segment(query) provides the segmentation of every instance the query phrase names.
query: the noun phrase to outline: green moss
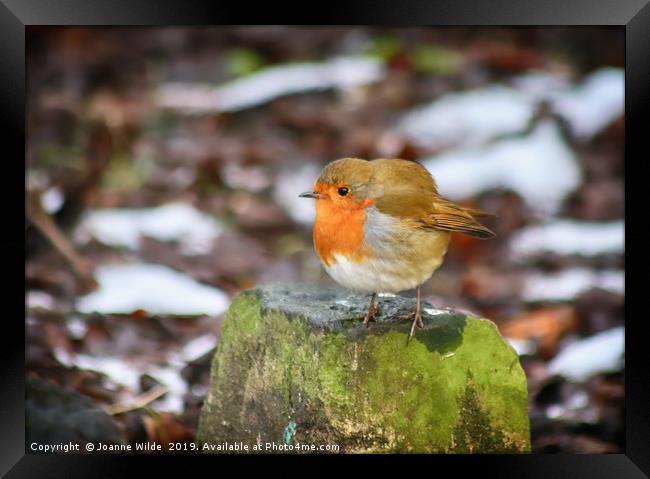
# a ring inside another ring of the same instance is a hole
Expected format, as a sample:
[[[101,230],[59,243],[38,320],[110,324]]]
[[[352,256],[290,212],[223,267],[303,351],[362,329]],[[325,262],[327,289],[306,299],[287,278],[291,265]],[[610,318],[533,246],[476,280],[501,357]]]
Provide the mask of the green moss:
[[[259,53],[251,49],[245,48],[234,48],[225,52],[226,62],[226,68],[229,73],[234,76],[237,77],[248,75],[260,69],[264,66],[264,59]]]
[[[472,373],[468,372],[468,378],[464,393],[459,402],[459,416],[452,437],[452,445],[455,452],[460,453],[488,452],[493,453],[515,453],[519,451],[519,444],[509,441],[500,429],[494,427],[490,419],[490,415],[479,396],[475,387]]]
[[[245,292],[235,297],[228,311],[223,325],[222,336],[223,340],[221,343],[225,343],[242,340],[241,335],[250,333],[255,330],[261,318],[260,300],[259,295],[253,292]],[[230,335],[237,335],[231,338]]]
[[[447,75],[456,74],[463,65],[463,57],[458,53],[453,50],[439,46],[430,45],[426,44],[422,44],[415,47],[410,54],[410,58],[414,66],[415,70],[430,73],[434,73],[440,75]]]
[[[363,371],[360,375],[358,389],[366,391],[369,405],[368,409],[374,417],[379,419],[378,427],[395,431],[396,439],[391,448],[398,450],[443,450],[449,438],[449,428],[455,419],[454,413],[455,407],[454,384],[440,381],[440,377],[448,379],[446,375],[440,373],[440,369],[444,367],[441,354],[430,352],[425,344],[417,340],[405,345],[406,334],[393,331],[382,337],[371,336],[367,340]]]

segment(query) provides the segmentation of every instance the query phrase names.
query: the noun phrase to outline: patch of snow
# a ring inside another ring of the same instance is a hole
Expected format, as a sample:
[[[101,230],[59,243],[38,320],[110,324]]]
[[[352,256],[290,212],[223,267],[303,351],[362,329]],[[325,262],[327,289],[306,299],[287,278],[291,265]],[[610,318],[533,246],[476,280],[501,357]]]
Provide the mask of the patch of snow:
[[[199,211],[189,204],[185,203],[170,203],[159,207],[139,209],[102,209],[92,210],[85,214],[76,233],[78,239],[89,236],[95,237],[98,241],[111,246],[126,247],[133,250],[137,249],[141,237],[145,236],[164,241],[180,241],[183,253],[188,254],[206,254],[211,250],[214,240],[222,231],[220,224],[213,218]]]
[[[541,121],[531,134],[523,138],[508,139],[484,147],[459,149],[424,159],[420,162],[431,172],[439,186],[441,194],[453,200],[459,200],[473,196],[483,192],[499,188],[511,189],[519,194],[529,206],[548,214],[554,213],[559,207],[563,199],[581,183],[581,173],[574,154],[565,142],[557,126],[553,121]]]
[[[115,382],[125,387],[134,395],[139,391],[139,379],[144,374],[148,374],[164,385],[169,389],[166,395],[154,402],[157,409],[176,413],[183,413],[183,399],[188,390],[187,384],[180,373],[184,365],[163,366],[155,365],[141,365],[123,358],[106,356],[97,357],[84,354],[70,353],[61,348],[55,348],[54,353],[55,358],[62,364],[69,367],[76,367],[83,369],[96,371],[106,375]]]
[[[459,144],[467,146],[480,144],[496,136],[520,131],[524,128],[532,116],[534,108],[534,100],[530,96],[509,87],[494,85],[485,88],[459,93],[447,94],[429,105],[417,108],[403,116],[398,125],[398,129],[420,144],[432,148],[439,148]]]
[[[55,301],[53,296],[43,291],[31,290],[26,293],[26,305],[28,309],[35,309],[37,308],[45,310],[54,310]]]
[[[624,327],[620,326],[600,333],[589,338],[583,339],[569,345],[549,362],[549,374],[560,375],[574,381],[584,381],[595,374],[603,372],[614,372],[622,369],[624,362]]]
[[[528,257],[543,252],[552,252],[566,255],[575,254],[585,256],[592,256],[610,253],[622,253],[624,248],[624,221],[596,222],[589,222],[561,219],[547,222],[545,224],[527,227],[518,232],[513,236],[510,246],[512,254],[516,258]]]
[[[569,78],[565,76],[545,71],[532,71],[525,74],[516,76],[511,79],[511,83],[518,91],[527,95],[532,98],[537,102],[547,98],[550,92],[558,91],[566,89],[570,86]]]
[[[317,165],[311,163],[307,163],[297,167],[283,169],[278,175],[275,184],[273,195],[276,202],[285,208],[291,218],[298,223],[305,225],[312,225],[315,219],[315,200],[310,198],[299,198],[298,195],[306,191],[313,191],[313,186],[321,171]]]
[[[567,120],[575,134],[580,138],[588,140],[624,113],[624,70],[617,68],[601,68],[587,77],[581,85],[550,93],[549,98],[553,110]]]
[[[449,313],[449,311],[448,310],[433,308],[423,308],[423,311],[430,315],[440,315]]]
[[[258,192],[270,186],[271,182],[271,177],[262,167],[245,167],[233,162],[227,162],[224,167],[223,172],[224,182],[230,187],[234,189],[239,189],[254,192]]]
[[[592,288],[598,288],[622,294],[624,293],[624,275],[622,271],[615,270],[595,271],[584,268],[574,268],[551,274],[533,274],[525,279],[522,296],[525,301],[536,301],[553,300],[558,301],[574,299],[577,295]]]
[[[199,358],[213,349],[217,344],[217,337],[211,334],[207,334],[193,339],[184,345],[181,354],[182,357],[185,362],[190,362]]]
[[[170,315],[220,315],[228,308],[230,301],[228,295],[213,287],[201,284],[190,277],[165,266],[152,264],[121,264],[117,265],[102,265],[95,270],[95,277],[99,284],[99,290],[78,299],[77,310],[84,313],[98,312],[103,313],[130,313],[141,308],[151,314]]]
[[[198,397],[202,397],[207,395],[209,391],[208,387],[202,384],[196,384],[192,385],[190,390],[193,395]]]
[[[567,406],[572,409],[579,409],[587,407],[589,404],[589,397],[585,391],[576,391],[567,401]]]
[[[612,68],[602,68],[591,74],[580,85],[571,85],[566,77],[544,72],[536,72],[516,77],[512,81],[512,86],[492,85],[477,89],[447,94],[427,105],[418,107],[404,115],[398,123],[397,129],[421,145],[431,148],[443,148],[456,145],[475,146],[499,136],[523,131],[542,101],[547,101],[553,112],[566,119],[571,128],[579,138],[589,139],[624,113],[624,73],[622,69]]]
[[[531,355],[535,354],[537,350],[537,346],[535,341],[522,339],[512,338],[505,338],[511,346],[515,349],[516,353],[520,356],[527,355]]]
[[[85,354],[69,352],[62,348],[55,348],[54,355],[58,362],[67,367],[76,367],[100,372],[106,375],[116,382],[128,388],[134,392],[138,390],[140,373],[131,361],[115,357],[93,356]]]
[[[63,193],[61,189],[55,186],[54,186],[47,189],[41,196],[41,205],[44,211],[50,214],[53,214],[59,211],[65,202],[65,198]]]
[[[554,404],[549,406],[546,410],[546,414],[548,418],[553,419],[558,419],[564,416],[566,412],[566,409],[562,406],[558,404]]]
[[[146,372],[170,390],[164,396],[154,402],[156,408],[160,410],[178,413],[182,413],[184,409],[184,397],[188,391],[188,386],[186,381],[182,376],[180,367],[169,367],[153,366]]]
[[[84,338],[88,330],[88,326],[84,320],[80,317],[74,316],[68,322],[67,320],[66,326],[71,335],[75,339],[80,339]]]
[[[179,109],[191,113],[217,111],[236,111],[260,105],[282,96],[310,91],[334,88],[344,91],[354,87],[378,81],[385,75],[383,62],[369,57],[355,56],[342,56],[320,63],[296,63],[269,67],[258,72],[216,87],[208,84],[186,83],[171,83],[162,86],[157,93],[157,102],[162,107]]]

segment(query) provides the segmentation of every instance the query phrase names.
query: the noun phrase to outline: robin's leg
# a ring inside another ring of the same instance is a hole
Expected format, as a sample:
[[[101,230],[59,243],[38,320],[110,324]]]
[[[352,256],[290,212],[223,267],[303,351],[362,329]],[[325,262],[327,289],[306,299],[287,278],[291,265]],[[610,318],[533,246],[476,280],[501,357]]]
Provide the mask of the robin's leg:
[[[416,326],[424,327],[421,317],[420,292],[420,286],[418,286],[416,290],[417,292],[416,308],[412,325],[409,336],[409,341],[413,337]]]
[[[424,325],[421,314],[421,285],[417,287],[417,298],[416,313],[415,315],[418,321],[418,325],[422,328],[424,328]]]
[[[365,315],[364,318],[363,323],[365,327],[369,327],[368,323],[369,323],[370,320],[374,320],[375,317],[377,312],[377,307],[375,302],[376,300],[377,293],[372,293],[372,294],[368,310]]]

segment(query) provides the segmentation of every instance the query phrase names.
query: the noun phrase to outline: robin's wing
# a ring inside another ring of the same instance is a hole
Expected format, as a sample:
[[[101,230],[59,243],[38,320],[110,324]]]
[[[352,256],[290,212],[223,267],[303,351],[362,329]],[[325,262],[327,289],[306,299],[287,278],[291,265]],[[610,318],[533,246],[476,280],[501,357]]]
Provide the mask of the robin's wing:
[[[477,221],[473,216],[487,216],[492,214],[471,208],[463,207],[443,198],[438,196],[434,199],[432,211],[424,221],[426,223],[431,223],[431,226],[437,229],[452,231],[457,231],[465,234],[483,239],[493,238],[496,234]]]
[[[376,205],[381,212],[405,219],[411,219],[418,227],[436,229],[446,231],[455,231],[483,239],[495,237],[495,233],[477,221],[473,216],[486,216],[492,214],[483,211],[458,205],[436,194],[414,194],[408,191],[394,191],[383,196],[377,200]]]
[[[496,214],[491,212],[487,212],[483,210],[467,207],[463,207],[464,211],[475,217],[477,216],[482,217],[488,216],[492,217],[496,217],[497,215]]]

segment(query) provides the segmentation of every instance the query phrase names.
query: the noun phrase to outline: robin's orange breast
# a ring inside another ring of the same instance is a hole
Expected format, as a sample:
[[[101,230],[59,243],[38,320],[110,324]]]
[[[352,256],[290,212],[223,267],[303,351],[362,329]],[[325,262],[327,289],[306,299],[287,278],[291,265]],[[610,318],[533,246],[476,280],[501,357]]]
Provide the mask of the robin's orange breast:
[[[368,203],[361,203],[350,208],[342,208],[331,201],[321,200],[316,202],[316,217],[313,234],[315,248],[320,258],[325,265],[330,265],[337,254],[344,255],[354,262],[358,262],[368,256],[373,254],[370,248],[364,242],[364,227],[368,218],[365,207]]]

